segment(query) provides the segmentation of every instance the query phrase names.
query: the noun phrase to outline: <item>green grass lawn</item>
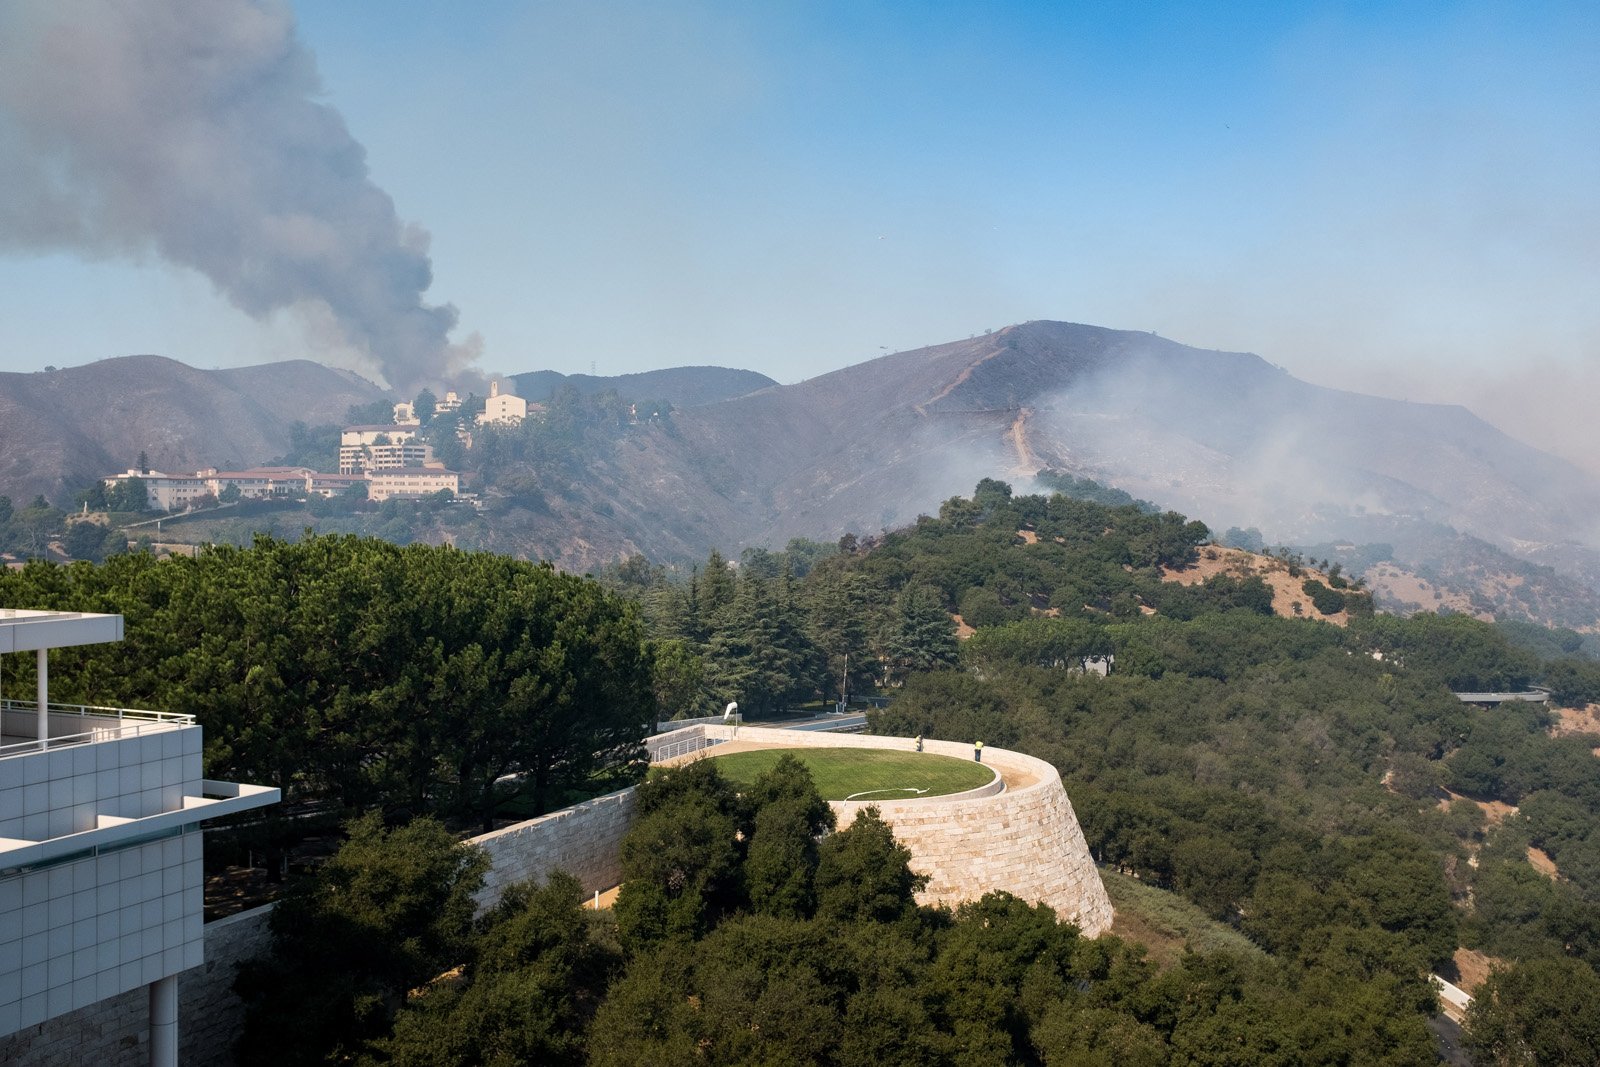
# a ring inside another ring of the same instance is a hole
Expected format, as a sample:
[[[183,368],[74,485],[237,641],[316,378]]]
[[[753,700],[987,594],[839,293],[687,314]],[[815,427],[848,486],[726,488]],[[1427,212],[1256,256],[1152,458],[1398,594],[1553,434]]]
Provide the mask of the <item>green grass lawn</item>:
[[[847,748],[798,748],[794,749],[749,751],[716,757],[719,771],[736,784],[749,784],[786,754],[795,756],[809,768],[820,794],[828,800],[886,801],[955,793],[981,786],[992,780],[992,770],[971,761],[923,753]]]

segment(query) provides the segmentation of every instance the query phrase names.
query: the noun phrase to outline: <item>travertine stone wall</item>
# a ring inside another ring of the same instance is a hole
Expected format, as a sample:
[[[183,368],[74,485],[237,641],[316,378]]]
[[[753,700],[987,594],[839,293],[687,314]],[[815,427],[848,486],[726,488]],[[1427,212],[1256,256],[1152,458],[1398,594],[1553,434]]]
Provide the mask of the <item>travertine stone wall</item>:
[[[507,885],[532,878],[542,882],[553,870],[564,870],[578,878],[587,893],[608,889],[621,882],[620,843],[632,822],[635,800],[634,790],[630,788],[471,839],[489,853],[492,865],[478,899],[486,906],[493,903]]]
[[[1006,890],[1030,902],[1042,902],[1053,908],[1061,919],[1075,923],[1086,936],[1096,936],[1110,929],[1114,913],[1056,769],[1045,761],[1006,749],[984,748],[983,762],[1000,772],[1006,783],[1003,791],[989,794],[987,788],[944,797],[874,803],[834,802],[841,829],[864,807],[875,806],[898,838],[912,853],[912,869],[931,878],[919,902],[956,904],[977,899],[991,890]],[[914,739],[745,727],[705,726],[707,737],[726,731],[728,739],[797,747],[850,747],[915,750]],[[972,745],[928,740],[923,751],[967,759],[974,758]]]
[[[265,956],[272,945],[268,920],[273,906],[266,905],[205,925],[205,963],[179,977],[179,1027],[180,1063],[185,1067],[230,1067],[234,1062],[233,1047],[243,1026],[244,1003],[231,989],[239,966],[247,960]]]
[[[187,1067],[226,1067],[234,1062],[232,1048],[242,1024],[242,1004],[230,989],[239,962],[266,952],[270,937],[267,919],[271,909],[268,905],[204,926],[205,962],[179,975],[179,1062]],[[134,1067],[148,1062],[148,988],[140,987],[0,1038],[0,1063],[22,1067]]]

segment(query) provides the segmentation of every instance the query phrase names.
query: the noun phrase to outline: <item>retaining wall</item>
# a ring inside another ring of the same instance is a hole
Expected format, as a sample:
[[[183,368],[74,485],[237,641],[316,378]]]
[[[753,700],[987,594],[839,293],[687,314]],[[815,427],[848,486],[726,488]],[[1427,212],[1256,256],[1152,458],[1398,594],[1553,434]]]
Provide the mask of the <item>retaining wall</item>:
[[[632,823],[636,792],[632,787],[471,839],[472,843],[487,850],[492,863],[478,900],[486,907],[494,903],[507,885],[532,878],[542,882],[555,870],[564,870],[576,877],[588,893],[609,889],[621,882],[620,855],[621,840]]]
[[[1027,901],[1048,904],[1062,920],[1075,923],[1086,936],[1096,936],[1110,929],[1114,913],[1056,769],[1045,761],[1013,751],[985,747],[982,761],[1008,779],[1002,791],[994,784],[960,794],[913,800],[832,803],[842,830],[866,807],[876,807],[899,841],[911,851],[913,870],[930,878],[918,902],[956,904],[977,899],[990,890],[1006,890]],[[789,747],[865,748],[916,751],[915,739],[765,728],[705,726],[705,736]],[[922,751],[971,760],[973,745],[928,739]]]
[[[186,1067],[226,1067],[234,1062],[233,1045],[242,1027],[243,1007],[231,988],[239,962],[266,953],[269,943],[269,905],[206,925],[203,929],[205,962],[179,974],[179,1062]],[[147,987],[140,987],[0,1038],[0,1063],[22,1067],[131,1067],[148,1063],[149,999]]]

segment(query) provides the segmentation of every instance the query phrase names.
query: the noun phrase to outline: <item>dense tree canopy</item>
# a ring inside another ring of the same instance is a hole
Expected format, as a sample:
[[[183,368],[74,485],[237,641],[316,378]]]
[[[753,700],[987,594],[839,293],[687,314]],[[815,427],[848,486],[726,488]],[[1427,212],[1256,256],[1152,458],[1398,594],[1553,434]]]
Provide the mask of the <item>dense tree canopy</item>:
[[[300,929],[278,923],[273,969],[243,981],[255,1027],[298,1021],[284,1011],[308,1010],[312,1025],[270,1047],[286,1063],[445,1064],[813,1064],[827,1067],[1126,1064],[1433,1064],[1436,1056],[1423,1020],[1433,998],[1412,960],[1391,959],[1385,942],[1348,931],[1328,933],[1321,959],[1189,953],[1164,970],[1115,937],[1087,940],[1045,908],[996,892],[951,911],[917,906],[908,855],[871,808],[835,834],[802,765],[783,761],[741,796],[720,779],[711,760],[668,772],[641,787],[642,816],[624,844],[628,873],[616,918],[581,910],[576,884],[559,874],[542,887],[516,886],[466,933],[458,921],[395,908],[377,909],[360,889],[366,856],[383,835],[365,825],[323,874],[296,893]],[[315,975],[293,970],[308,935],[348,926],[403,946],[429,946],[416,961],[383,948],[374,957],[406,966],[340,966]],[[407,856],[404,900],[445,899],[470,880],[471,851],[395,842]],[[786,880],[763,874],[762,835],[775,833],[780,853],[806,838]],[[662,824],[694,825],[695,844],[658,861]],[[657,910],[696,918],[641,937],[638,916]]]
[[[207,767],[214,776],[270,783],[283,789],[287,799],[330,799],[344,808],[488,815],[495,803],[497,778],[517,773],[535,805],[548,806],[604,769],[625,770],[653,718],[650,660],[635,610],[589,581],[504,557],[346,537],[309,537],[295,544],[263,537],[251,548],[215,547],[194,558],[154,559],[144,553],[113,557],[101,566],[36,564],[0,575],[0,605],[123,613],[128,624],[121,644],[61,650],[53,690],[62,699],[193,713],[206,729]]]

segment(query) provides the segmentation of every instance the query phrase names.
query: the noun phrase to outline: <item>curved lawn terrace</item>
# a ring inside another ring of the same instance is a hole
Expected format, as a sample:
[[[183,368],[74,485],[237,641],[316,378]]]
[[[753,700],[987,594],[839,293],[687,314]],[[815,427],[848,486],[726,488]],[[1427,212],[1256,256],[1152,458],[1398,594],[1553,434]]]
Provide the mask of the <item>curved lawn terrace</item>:
[[[924,753],[853,748],[769,748],[718,755],[711,751],[723,776],[738,785],[751,785],[759,775],[771,769],[783,755],[792,755],[807,766],[823,799],[830,801],[858,801],[869,802],[912,799],[958,793],[990,783],[994,777],[994,769],[972,761]]]

